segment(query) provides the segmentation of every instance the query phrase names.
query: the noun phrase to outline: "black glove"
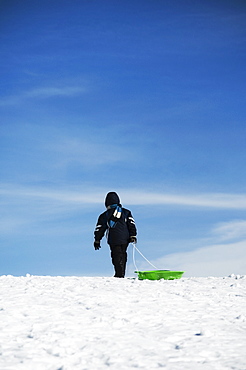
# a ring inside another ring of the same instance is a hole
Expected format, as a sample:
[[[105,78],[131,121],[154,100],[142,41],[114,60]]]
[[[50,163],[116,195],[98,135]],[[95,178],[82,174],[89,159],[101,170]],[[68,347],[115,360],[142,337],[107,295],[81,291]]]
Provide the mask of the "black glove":
[[[96,241],[95,240],[94,245],[95,250],[99,250],[101,248],[100,243],[100,241]]]
[[[131,236],[129,240],[129,244],[130,243],[136,244],[137,243],[137,239],[136,236]]]

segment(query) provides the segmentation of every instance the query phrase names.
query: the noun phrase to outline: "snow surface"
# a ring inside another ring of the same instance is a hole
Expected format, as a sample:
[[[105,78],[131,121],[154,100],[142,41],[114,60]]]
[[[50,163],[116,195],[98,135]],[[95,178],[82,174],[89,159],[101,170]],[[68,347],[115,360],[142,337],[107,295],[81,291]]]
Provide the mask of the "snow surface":
[[[149,369],[164,368],[174,370],[219,370],[223,369],[246,370],[246,276],[195,278],[186,278],[170,281],[140,281],[136,279],[120,279],[104,277],[66,277],[28,276],[22,277],[0,276],[0,370],[40,370]]]

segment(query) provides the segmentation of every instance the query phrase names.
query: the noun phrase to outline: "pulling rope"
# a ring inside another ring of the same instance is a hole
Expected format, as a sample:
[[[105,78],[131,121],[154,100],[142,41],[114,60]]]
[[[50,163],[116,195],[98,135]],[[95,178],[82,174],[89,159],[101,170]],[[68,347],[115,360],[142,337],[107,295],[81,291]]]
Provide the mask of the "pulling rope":
[[[137,271],[139,271],[136,265],[135,256],[135,250],[137,250],[140,255],[153,267],[157,270],[157,267],[156,267],[142,254],[136,246],[136,244],[132,243],[133,247],[133,263],[136,270]]]

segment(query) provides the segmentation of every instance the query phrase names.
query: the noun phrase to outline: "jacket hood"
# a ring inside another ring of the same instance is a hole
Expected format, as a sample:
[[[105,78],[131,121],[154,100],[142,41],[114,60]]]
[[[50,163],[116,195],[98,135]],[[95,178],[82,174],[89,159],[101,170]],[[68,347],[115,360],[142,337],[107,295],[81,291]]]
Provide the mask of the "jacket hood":
[[[115,192],[109,192],[106,196],[105,200],[105,204],[106,208],[111,205],[114,204],[115,204],[119,205],[120,203],[120,199],[117,193]]]

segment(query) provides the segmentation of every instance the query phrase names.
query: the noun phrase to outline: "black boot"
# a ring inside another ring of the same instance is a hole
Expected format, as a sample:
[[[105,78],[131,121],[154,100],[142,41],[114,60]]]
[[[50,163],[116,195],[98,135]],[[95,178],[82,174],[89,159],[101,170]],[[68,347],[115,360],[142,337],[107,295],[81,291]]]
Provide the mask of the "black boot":
[[[114,277],[123,278],[124,278],[125,274],[124,264],[122,259],[118,259],[117,261],[113,261],[115,262],[114,266],[115,270],[115,274]]]

